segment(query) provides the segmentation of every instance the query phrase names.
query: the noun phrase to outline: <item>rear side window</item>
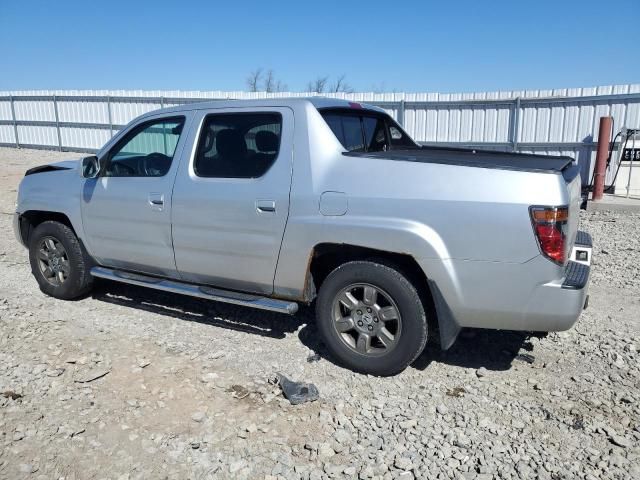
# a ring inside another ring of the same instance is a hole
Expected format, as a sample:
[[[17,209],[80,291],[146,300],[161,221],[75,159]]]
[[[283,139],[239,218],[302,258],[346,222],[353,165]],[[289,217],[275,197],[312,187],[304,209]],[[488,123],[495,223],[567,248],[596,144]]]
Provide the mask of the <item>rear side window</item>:
[[[348,151],[365,151],[360,117],[349,115],[327,113],[323,117],[339,141]]]
[[[390,117],[368,111],[355,111],[351,109],[323,109],[320,113],[336,137],[348,152],[373,152],[384,151],[394,148],[400,149],[419,148]]]
[[[265,174],[277,158],[280,147],[282,123],[282,116],[277,113],[233,113],[229,114],[213,114],[205,117],[201,131],[194,163],[194,170],[196,175],[202,177],[229,178],[257,178]]]

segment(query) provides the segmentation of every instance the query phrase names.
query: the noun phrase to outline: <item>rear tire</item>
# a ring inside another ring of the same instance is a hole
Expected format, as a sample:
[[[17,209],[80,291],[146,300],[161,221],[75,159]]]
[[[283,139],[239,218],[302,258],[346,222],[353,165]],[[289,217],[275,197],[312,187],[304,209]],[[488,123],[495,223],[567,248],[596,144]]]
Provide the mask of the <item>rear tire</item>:
[[[397,269],[372,261],[354,261],[342,265],[331,272],[322,284],[317,298],[316,315],[319,332],[330,353],[343,365],[358,372],[380,376],[394,375],[402,371],[420,355],[427,342],[427,318],[418,292],[409,280]]]
[[[56,221],[45,221],[36,227],[29,240],[29,256],[32,272],[42,292],[55,298],[66,300],[74,299],[88,293],[93,284],[93,278],[90,274],[91,262],[83,247],[72,230],[68,226]]]

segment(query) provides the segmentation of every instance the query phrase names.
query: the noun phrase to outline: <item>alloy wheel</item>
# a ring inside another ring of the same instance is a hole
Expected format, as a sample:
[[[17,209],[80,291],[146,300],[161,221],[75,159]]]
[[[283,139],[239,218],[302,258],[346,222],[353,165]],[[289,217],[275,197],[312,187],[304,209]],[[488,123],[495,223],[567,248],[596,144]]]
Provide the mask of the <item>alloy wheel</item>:
[[[66,281],[71,273],[69,259],[66,250],[60,241],[51,236],[46,236],[41,239],[38,245],[37,254],[38,265],[41,273],[47,282],[55,286],[60,286]]]
[[[402,328],[402,320],[398,307],[390,295],[380,288],[370,284],[362,283],[356,283],[343,288],[334,299],[332,308],[333,316],[333,327],[345,345],[357,353],[368,356],[378,356],[386,354],[394,348],[398,342]]]

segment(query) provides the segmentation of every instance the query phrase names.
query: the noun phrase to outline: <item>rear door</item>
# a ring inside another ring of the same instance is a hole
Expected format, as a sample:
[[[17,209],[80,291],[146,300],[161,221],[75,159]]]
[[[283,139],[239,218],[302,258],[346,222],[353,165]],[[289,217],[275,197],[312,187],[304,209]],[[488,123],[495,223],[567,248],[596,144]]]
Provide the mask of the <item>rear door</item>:
[[[172,217],[173,239],[176,264],[180,276],[186,281],[208,284],[231,289],[268,294],[272,293],[274,276],[289,209],[289,198],[292,168],[294,116],[291,109],[283,107],[233,108],[201,111],[193,122],[200,127],[192,129],[192,150],[180,167],[173,194]]]

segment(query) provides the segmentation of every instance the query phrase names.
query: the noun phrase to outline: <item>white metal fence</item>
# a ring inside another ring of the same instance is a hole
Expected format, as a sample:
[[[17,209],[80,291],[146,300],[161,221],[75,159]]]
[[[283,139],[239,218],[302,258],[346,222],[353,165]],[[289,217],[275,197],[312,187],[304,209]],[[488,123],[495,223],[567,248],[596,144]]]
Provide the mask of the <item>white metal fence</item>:
[[[590,178],[597,139],[599,117],[613,115],[616,130],[623,126],[640,128],[640,84],[600,87],[455,94],[421,93],[368,93],[336,94],[331,96],[373,104],[384,108],[418,141],[426,144],[467,146],[471,147],[573,156],[582,167],[583,180]],[[310,95],[304,93],[224,92],[134,91],[19,91],[15,92],[0,92],[0,146],[39,148],[52,148],[71,151],[91,152],[101,147],[116,131],[140,114],[163,107],[214,99],[243,99]]]

